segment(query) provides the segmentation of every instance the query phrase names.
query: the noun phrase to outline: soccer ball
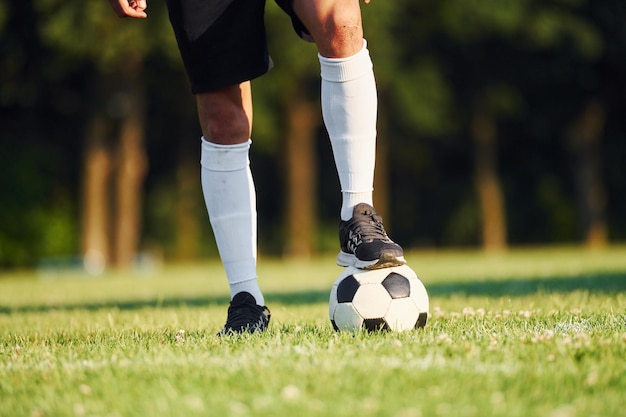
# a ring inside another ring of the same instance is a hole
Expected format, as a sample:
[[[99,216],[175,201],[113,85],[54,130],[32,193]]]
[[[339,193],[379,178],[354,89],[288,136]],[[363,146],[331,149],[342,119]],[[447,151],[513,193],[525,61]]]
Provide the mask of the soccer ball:
[[[356,331],[364,328],[369,331],[378,330],[404,331],[412,329],[424,327],[428,318],[429,300],[426,289],[413,270],[406,265],[375,270],[365,270],[352,267],[347,267],[335,282],[330,292],[329,309],[329,317],[334,329],[340,331]]]

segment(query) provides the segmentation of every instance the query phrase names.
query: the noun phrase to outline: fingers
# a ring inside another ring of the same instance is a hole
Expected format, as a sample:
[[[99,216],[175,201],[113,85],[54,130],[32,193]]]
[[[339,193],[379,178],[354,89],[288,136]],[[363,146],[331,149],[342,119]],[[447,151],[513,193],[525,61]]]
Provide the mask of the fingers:
[[[145,0],[131,0],[130,3],[131,8],[135,9],[137,11],[144,11],[147,7],[147,1]]]
[[[136,18],[146,18],[147,14],[145,12],[146,7],[147,9],[147,4],[146,0],[131,0],[130,2],[127,0],[109,0],[109,2],[117,16],[121,18],[129,17]]]
[[[130,17],[139,18],[146,18],[147,14],[144,12],[147,7],[147,0],[131,0],[128,4],[126,11],[126,16]],[[127,2],[127,0],[119,0],[123,2]]]

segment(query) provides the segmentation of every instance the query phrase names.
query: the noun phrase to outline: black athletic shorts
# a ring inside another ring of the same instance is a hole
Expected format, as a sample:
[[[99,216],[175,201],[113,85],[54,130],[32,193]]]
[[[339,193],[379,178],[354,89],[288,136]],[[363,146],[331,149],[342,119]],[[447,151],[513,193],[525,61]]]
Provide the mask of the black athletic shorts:
[[[296,15],[293,9],[293,0],[275,0],[282,10],[286,12],[291,18],[293,27],[297,34],[303,39],[309,42],[313,42],[313,39],[308,30]]]
[[[167,0],[169,15],[181,55],[191,86],[192,93],[196,93],[212,91],[253,79],[269,71],[272,65],[268,52],[264,19],[265,0]],[[311,40],[303,24],[296,18],[291,6],[291,0],[276,0],[280,7],[291,16],[294,28],[303,39]]]

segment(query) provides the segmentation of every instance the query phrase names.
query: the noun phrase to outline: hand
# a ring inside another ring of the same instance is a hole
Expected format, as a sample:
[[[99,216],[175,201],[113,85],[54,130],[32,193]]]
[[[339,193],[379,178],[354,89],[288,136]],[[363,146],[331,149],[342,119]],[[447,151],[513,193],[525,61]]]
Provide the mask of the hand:
[[[122,18],[126,17],[141,18],[146,18],[147,14],[144,12],[147,7],[147,0],[108,0],[114,11],[118,17]]]

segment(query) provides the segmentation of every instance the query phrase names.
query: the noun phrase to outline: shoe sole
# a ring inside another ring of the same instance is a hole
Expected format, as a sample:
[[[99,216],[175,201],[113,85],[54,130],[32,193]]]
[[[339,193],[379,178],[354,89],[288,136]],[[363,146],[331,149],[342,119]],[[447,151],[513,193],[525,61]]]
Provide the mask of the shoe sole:
[[[355,255],[346,253],[341,250],[337,256],[337,265],[344,267],[352,266],[360,269],[373,270],[405,265],[406,263],[404,256],[398,256],[388,253],[382,253],[378,259],[367,261],[359,260]]]

